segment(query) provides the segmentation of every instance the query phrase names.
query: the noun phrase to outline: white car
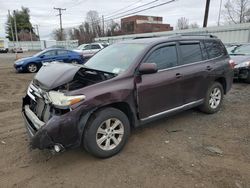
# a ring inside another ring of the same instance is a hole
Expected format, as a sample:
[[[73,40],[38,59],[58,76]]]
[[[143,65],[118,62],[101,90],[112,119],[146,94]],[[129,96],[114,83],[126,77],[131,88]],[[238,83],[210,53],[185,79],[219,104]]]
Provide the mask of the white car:
[[[83,57],[88,58],[92,57],[93,55],[102,49],[108,46],[108,44],[102,43],[92,43],[88,44],[83,44],[79,46],[78,47],[78,48],[73,51],[75,51],[83,55]]]

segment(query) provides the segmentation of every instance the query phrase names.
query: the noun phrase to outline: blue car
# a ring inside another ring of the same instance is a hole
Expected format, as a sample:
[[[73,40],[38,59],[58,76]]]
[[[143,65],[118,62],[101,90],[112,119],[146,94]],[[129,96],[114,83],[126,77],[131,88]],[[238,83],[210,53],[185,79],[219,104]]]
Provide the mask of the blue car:
[[[84,63],[84,59],[83,56],[76,52],[69,50],[58,48],[52,48],[50,49],[46,49],[30,57],[22,58],[16,61],[15,60],[14,67],[18,72],[27,72],[34,73],[38,71],[44,63],[48,62],[57,61],[68,63],[73,63],[82,64]]]

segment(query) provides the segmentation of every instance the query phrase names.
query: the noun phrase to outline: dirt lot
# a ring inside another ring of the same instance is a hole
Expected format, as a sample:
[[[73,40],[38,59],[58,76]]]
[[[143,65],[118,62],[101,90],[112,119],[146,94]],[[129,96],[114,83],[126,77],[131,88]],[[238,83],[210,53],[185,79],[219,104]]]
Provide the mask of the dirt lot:
[[[67,151],[58,155],[53,155],[47,151],[29,150],[28,141],[21,114],[21,98],[25,94],[27,86],[34,75],[30,74],[16,74],[13,68],[14,54],[0,54],[0,179],[0,187],[224,187],[235,187],[239,188],[250,187],[250,85],[239,83],[235,83],[230,93],[226,96],[222,110],[218,113],[213,115],[206,115],[194,110],[190,110],[169,118],[154,122],[133,132],[127,145],[121,153],[114,157],[103,160],[94,158],[81,149]]]

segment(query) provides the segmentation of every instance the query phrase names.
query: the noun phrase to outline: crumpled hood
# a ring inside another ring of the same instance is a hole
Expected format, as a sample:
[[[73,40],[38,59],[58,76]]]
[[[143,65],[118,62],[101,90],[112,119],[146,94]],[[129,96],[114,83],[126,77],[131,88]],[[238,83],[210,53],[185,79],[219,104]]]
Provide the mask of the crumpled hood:
[[[50,63],[43,65],[34,78],[34,83],[37,85],[41,88],[48,91],[49,90],[53,89],[66,83],[72,81],[74,77],[77,72],[81,67],[76,65],[64,63],[57,62],[54,62]]]
[[[247,61],[250,61],[250,56],[246,55],[234,55],[236,56],[232,55],[230,57],[233,61],[234,59],[235,64],[239,64]]]

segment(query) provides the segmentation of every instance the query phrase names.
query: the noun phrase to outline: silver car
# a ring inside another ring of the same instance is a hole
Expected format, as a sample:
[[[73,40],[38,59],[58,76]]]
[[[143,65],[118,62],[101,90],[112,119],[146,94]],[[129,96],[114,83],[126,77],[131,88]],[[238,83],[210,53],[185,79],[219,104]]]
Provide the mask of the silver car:
[[[108,44],[102,43],[92,43],[88,44],[83,44],[79,46],[76,50],[73,50],[83,55],[83,57],[88,58],[92,57],[93,55],[102,49],[108,46]]]

